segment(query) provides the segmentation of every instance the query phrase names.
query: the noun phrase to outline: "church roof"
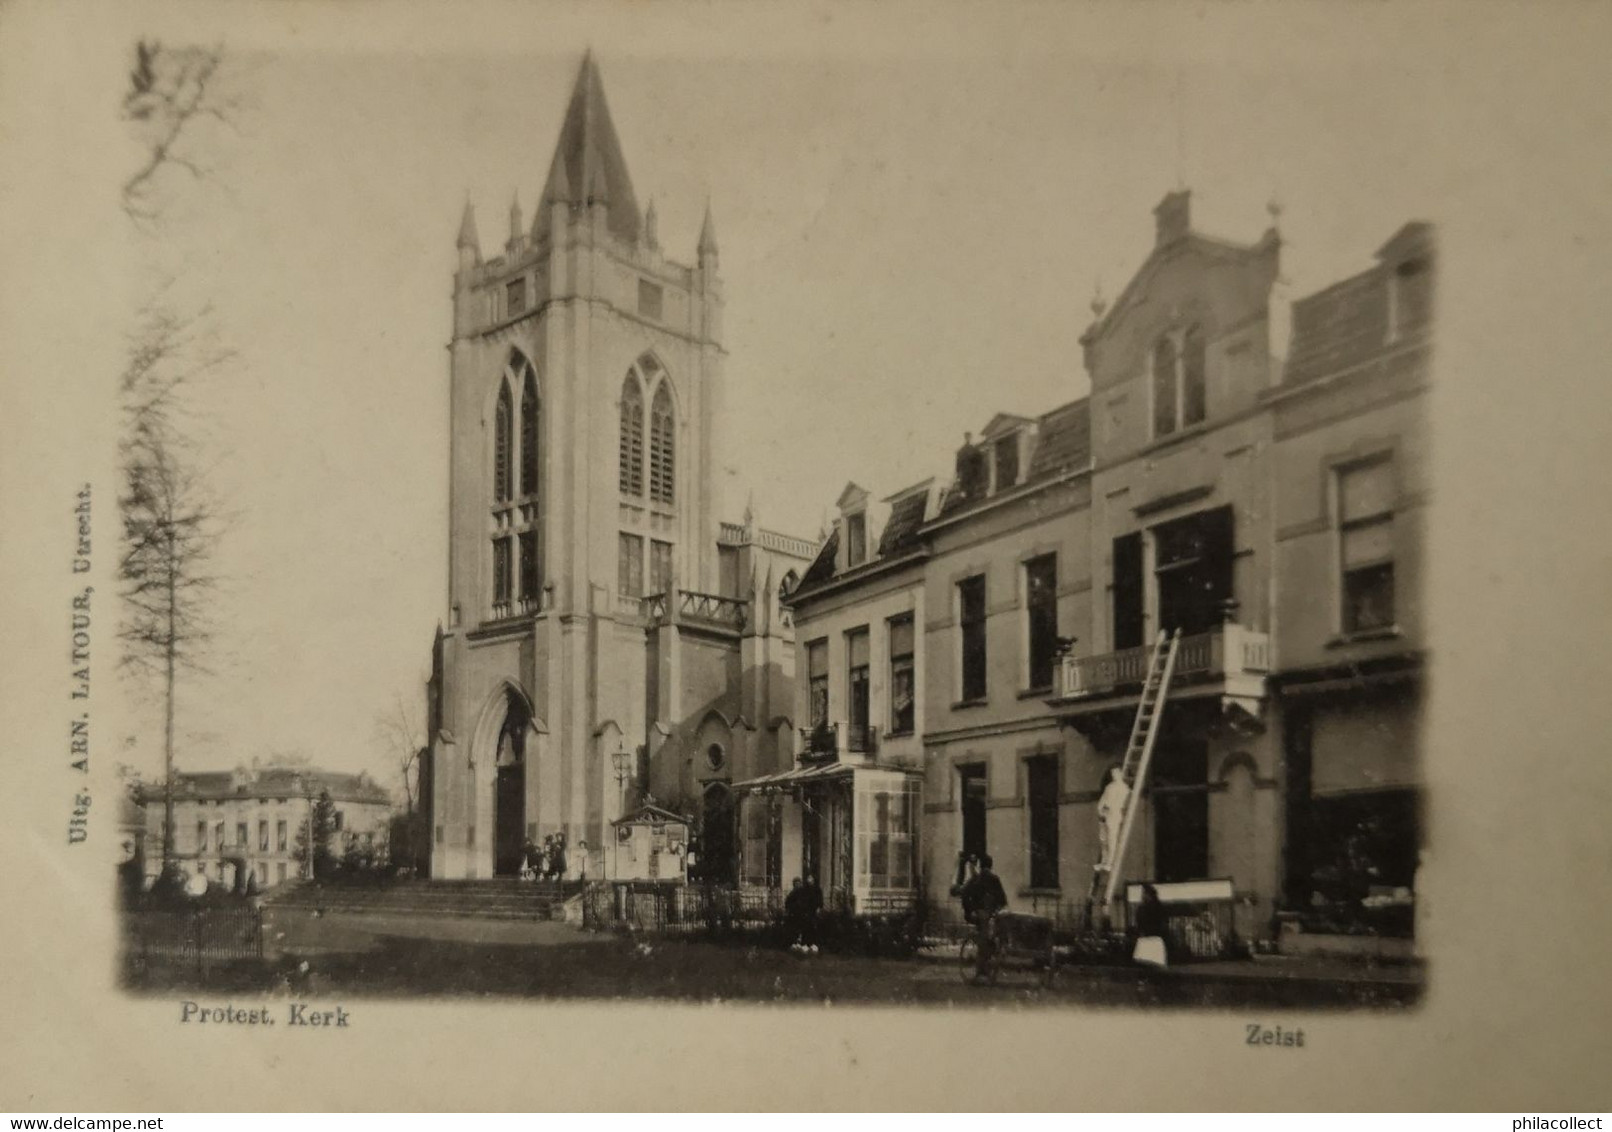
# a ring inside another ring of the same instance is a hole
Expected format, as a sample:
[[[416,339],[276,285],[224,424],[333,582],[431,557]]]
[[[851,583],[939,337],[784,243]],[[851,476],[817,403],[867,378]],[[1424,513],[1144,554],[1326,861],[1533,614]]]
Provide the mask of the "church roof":
[[[598,66],[590,52],[584,56],[555,150],[545,190],[545,205],[561,200],[577,206],[598,202],[606,205],[609,230],[623,240],[636,242],[642,221],[616,131],[609,114]]]

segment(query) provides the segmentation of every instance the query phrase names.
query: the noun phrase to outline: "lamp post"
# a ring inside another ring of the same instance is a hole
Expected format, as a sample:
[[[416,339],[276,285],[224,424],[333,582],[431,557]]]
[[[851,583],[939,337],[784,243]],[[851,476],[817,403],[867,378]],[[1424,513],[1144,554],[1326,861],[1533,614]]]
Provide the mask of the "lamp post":
[[[627,783],[633,776],[632,755],[623,741],[618,741],[618,749],[612,753],[611,758],[618,786],[618,792],[623,815],[625,811],[625,788]]]

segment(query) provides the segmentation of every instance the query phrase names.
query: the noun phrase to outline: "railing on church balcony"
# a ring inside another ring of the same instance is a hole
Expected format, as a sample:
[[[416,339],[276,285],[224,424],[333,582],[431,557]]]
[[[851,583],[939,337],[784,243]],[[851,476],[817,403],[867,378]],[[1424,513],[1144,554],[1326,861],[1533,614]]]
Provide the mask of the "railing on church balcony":
[[[744,626],[748,613],[748,602],[724,596],[679,589],[671,592],[650,595],[641,599],[641,611],[644,618],[651,626],[669,621],[668,612],[675,607],[677,620],[736,630]]]

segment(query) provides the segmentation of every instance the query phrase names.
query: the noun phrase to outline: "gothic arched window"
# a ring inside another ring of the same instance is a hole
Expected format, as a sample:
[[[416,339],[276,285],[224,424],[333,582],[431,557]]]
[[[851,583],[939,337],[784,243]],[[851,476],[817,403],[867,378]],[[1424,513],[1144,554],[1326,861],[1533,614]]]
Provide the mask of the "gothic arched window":
[[[663,382],[656,392],[651,412],[650,461],[650,494],[653,501],[669,504],[674,500],[675,464],[675,426],[671,397]]]
[[[540,406],[535,375],[529,363],[524,366],[525,371],[521,401],[520,470],[520,492],[522,496],[534,495],[538,492],[539,471]]]
[[[511,469],[512,427],[512,410],[510,390],[507,383],[501,383],[495,418],[495,453],[494,486],[495,502],[506,502],[512,497]]]
[[[643,495],[644,449],[644,413],[643,398],[637,373],[630,369],[624,382],[620,406],[619,459],[619,490],[624,494],[639,496]]]
[[[501,380],[495,409],[491,565],[491,615],[494,619],[542,611],[541,508],[538,498],[541,478],[541,406],[535,369],[528,359],[517,352],[512,353]]]

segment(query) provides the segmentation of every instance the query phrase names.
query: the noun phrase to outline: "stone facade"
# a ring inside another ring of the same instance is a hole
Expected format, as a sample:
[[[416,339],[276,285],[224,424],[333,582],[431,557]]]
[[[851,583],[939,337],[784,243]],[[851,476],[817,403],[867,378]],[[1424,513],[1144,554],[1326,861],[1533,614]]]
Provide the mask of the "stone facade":
[[[604,97],[599,70],[585,58],[531,225],[513,203],[503,255],[484,259],[469,205],[459,233],[450,354],[450,500],[448,617],[435,642],[428,709],[431,742],[422,777],[433,878],[484,877],[518,872],[523,842],[563,833],[573,867],[599,877],[608,825],[649,792],[663,805],[694,810],[704,804],[703,786],[773,762],[791,674],[790,629],[776,599],[787,570],[803,568],[814,545],[761,529],[750,513],[743,524],[723,524],[719,455],[723,450],[725,364],[718,248],[709,212],[691,265],[668,259],[659,244],[653,204],[640,212]]]
[[[183,871],[200,875],[230,888],[245,880],[237,870],[248,869],[259,891],[308,875],[305,864],[298,859],[298,835],[305,836],[315,801],[328,792],[335,807],[331,852],[338,858],[351,846],[385,859],[393,804],[384,788],[364,774],[355,775],[301,767],[253,767],[229,771],[177,773],[174,777],[174,823],[171,856]],[[144,812],[145,830],[140,854],[148,881],[155,878],[161,869],[166,792],[162,784],[142,786],[135,798]]]

